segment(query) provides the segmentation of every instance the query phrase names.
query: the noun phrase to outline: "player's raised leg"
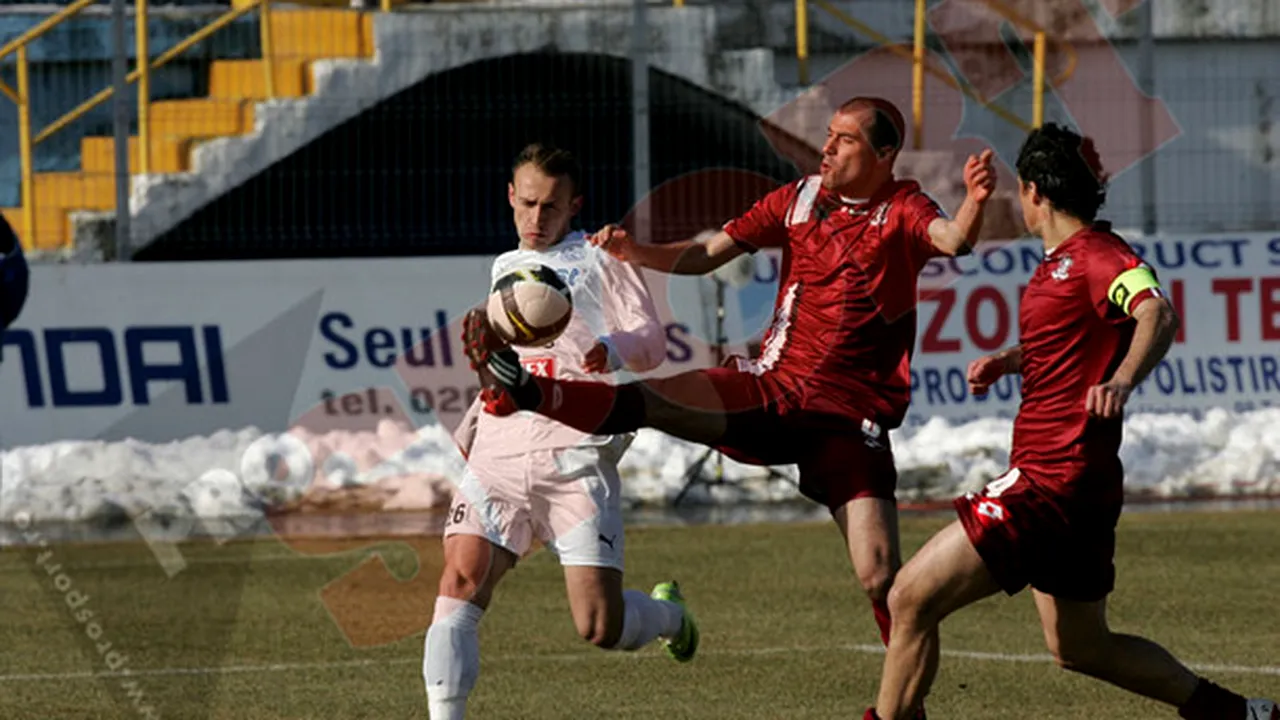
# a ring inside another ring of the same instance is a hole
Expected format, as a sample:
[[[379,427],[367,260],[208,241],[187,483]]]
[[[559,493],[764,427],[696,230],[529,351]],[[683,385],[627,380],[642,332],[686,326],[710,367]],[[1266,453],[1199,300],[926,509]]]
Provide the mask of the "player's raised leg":
[[[905,720],[913,715],[928,693],[937,671],[939,656],[938,626],[945,617],[959,609],[998,592],[1000,587],[990,573],[959,522],[953,522],[928,541],[899,572],[889,593],[889,606],[893,621],[876,707],[865,714],[866,719]]]
[[[1176,707],[1185,720],[1254,719],[1272,720],[1277,714],[1272,703],[1268,714],[1250,715],[1250,701],[1195,674],[1161,646],[1144,638],[1112,632],[1106,621],[1105,601],[1083,602],[1060,598],[1035,590],[1035,602],[1040,615],[1047,646],[1060,667],[1102,680],[1132,692]],[[1261,707],[1265,701],[1255,701],[1256,706]]]
[[[516,354],[506,347],[489,326],[483,309],[473,309],[464,318],[464,347],[484,386],[507,396],[511,402],[504,411],[531,410],[583,432],[604,435],[615,435],[650,427],[692,442],[714,444],[725,435],[727,427],[726,413],[733,410],[722,396],[711,371],[697,370],[668,377],[618,385],[604,383],[553,379],[533,376],[522,367]],[[744,409],[751,406],[755,399],[748,396],[737,403]],[[500,412],[504,405],[495,403]]]
[[[467,699],[476,682],[480,666],[478,632],[478,624],[491,599],[493,590],[503,576],[516,563],[517,555],[479,535],[455,534],[444,540],[444,564],[432,621],[424,641],[423,676],[427,695],[430,720],[460,720],[465,717]]]
[[[546,519],[535,518],[551,531],[546,545],[558,556],[564,568],[567,594],[575,625],[582,638],[605,650],[633,651],[661,638],[672,656],[681,661],[691,660],[698,646],[697,624],[674,583],[661,583],[652,595],[623,587],[625,537],[621,499],[621,481],[616,465],[626,443],[616,439],[611,446],[567,449],[533,454],[530,459],[542,469],[535,490],[545,501]]]

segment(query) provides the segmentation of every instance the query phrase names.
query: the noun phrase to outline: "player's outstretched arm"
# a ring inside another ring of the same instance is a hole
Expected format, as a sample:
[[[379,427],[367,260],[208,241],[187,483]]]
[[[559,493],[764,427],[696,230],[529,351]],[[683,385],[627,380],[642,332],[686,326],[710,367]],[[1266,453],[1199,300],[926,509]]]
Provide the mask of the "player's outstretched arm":
[[[653,244],[640,244],[626,229],[612,225],[607,225],[590,238],[590,242],[622,261],[669,274],[698,275],[709,273],[743,253],[743,248],[724,231],[720,231],[705,241],[691,240],[675,243]]]
[[[953,257],[968,254],[976,243],[982,227],[984,210],[987,201],[993,193],[996,182],[996,171],[991,165],[993,154],[989,148],[978,156],[970,156],[964,170],[964,179],[967,191],[965,198],[953,219],[937,218],[930,223],[928,229],[930,240],[941,252]]]
[[[1086,407],[1090,414],[1104,418],[1118,417],[1122,412],[1126,401],[1133,388],[1141,383],[1165,356],[1176,335],[1180,322],[1176,312],[1166,298],[1154,294],[1139,303],[1131,312],[1136,324],[1129,351],[1108,382],[1090,388],[1086,398]]]

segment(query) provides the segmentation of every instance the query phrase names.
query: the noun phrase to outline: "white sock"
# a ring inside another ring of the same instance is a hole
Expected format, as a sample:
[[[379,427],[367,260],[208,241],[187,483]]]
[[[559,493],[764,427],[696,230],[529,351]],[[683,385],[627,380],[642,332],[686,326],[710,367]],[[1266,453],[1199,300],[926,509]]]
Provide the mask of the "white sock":
[[[430,720],[462,720],[465,714],[467,698],[477,679],[479,668],[478,624],[483,614],[483,609],[466,601],[440,596],[436,601],[432,625],[428,628],[424,642],[423,677],[427,695]]]
[[[642,592],[634,590],[625,590],[623,594],[624,602],[624,621],[622,633],[618,642],[612,649],[630,651],[639,649],[659,637],[669,637],[678,633],[683,623],[683,610],[677,603],[655,599]]]

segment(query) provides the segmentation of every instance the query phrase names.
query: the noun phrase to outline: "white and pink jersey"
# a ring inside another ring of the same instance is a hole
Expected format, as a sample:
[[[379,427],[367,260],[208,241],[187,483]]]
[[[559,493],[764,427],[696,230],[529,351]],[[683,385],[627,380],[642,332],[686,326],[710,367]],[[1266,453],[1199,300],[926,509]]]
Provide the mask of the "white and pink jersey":
[[[573,315],[564,333],[548,348],[514,348],[531,374],[562,379],[610,381],[613,373],[587,373],[583,368],[584,357],[599,340],[612,347],[610,369],[642,373],[658,367],[666,356],[666,337],[656,309],[640,271],[590,244],[584,232],[573,232],[546,251],[518,249],[503,253],[493,262],[491,282],[517,267],[540,264],[555,270],[572,292]],[[533,412],[522,411],[502,418],[482,411],[479,399],[470,407],[455,435],[461,450],[473,464],[480,457],[502,457],[525,454],[531,451],[610,443],[611,436],[591,436]]]

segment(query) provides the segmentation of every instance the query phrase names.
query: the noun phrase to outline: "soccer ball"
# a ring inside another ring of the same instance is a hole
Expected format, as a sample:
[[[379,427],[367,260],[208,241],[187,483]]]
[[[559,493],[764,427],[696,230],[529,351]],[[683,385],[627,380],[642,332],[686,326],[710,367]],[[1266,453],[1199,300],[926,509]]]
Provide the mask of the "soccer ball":
[[[503,275],[494,284],[487,300],[487,315],[491,327],[504,341],[514,346],[529,347],[541,347],[549,345],[561,335],[568,325],[573,311],[572,295],[567,285],[554,270],[543,265],[532,265],[515,269]]]

